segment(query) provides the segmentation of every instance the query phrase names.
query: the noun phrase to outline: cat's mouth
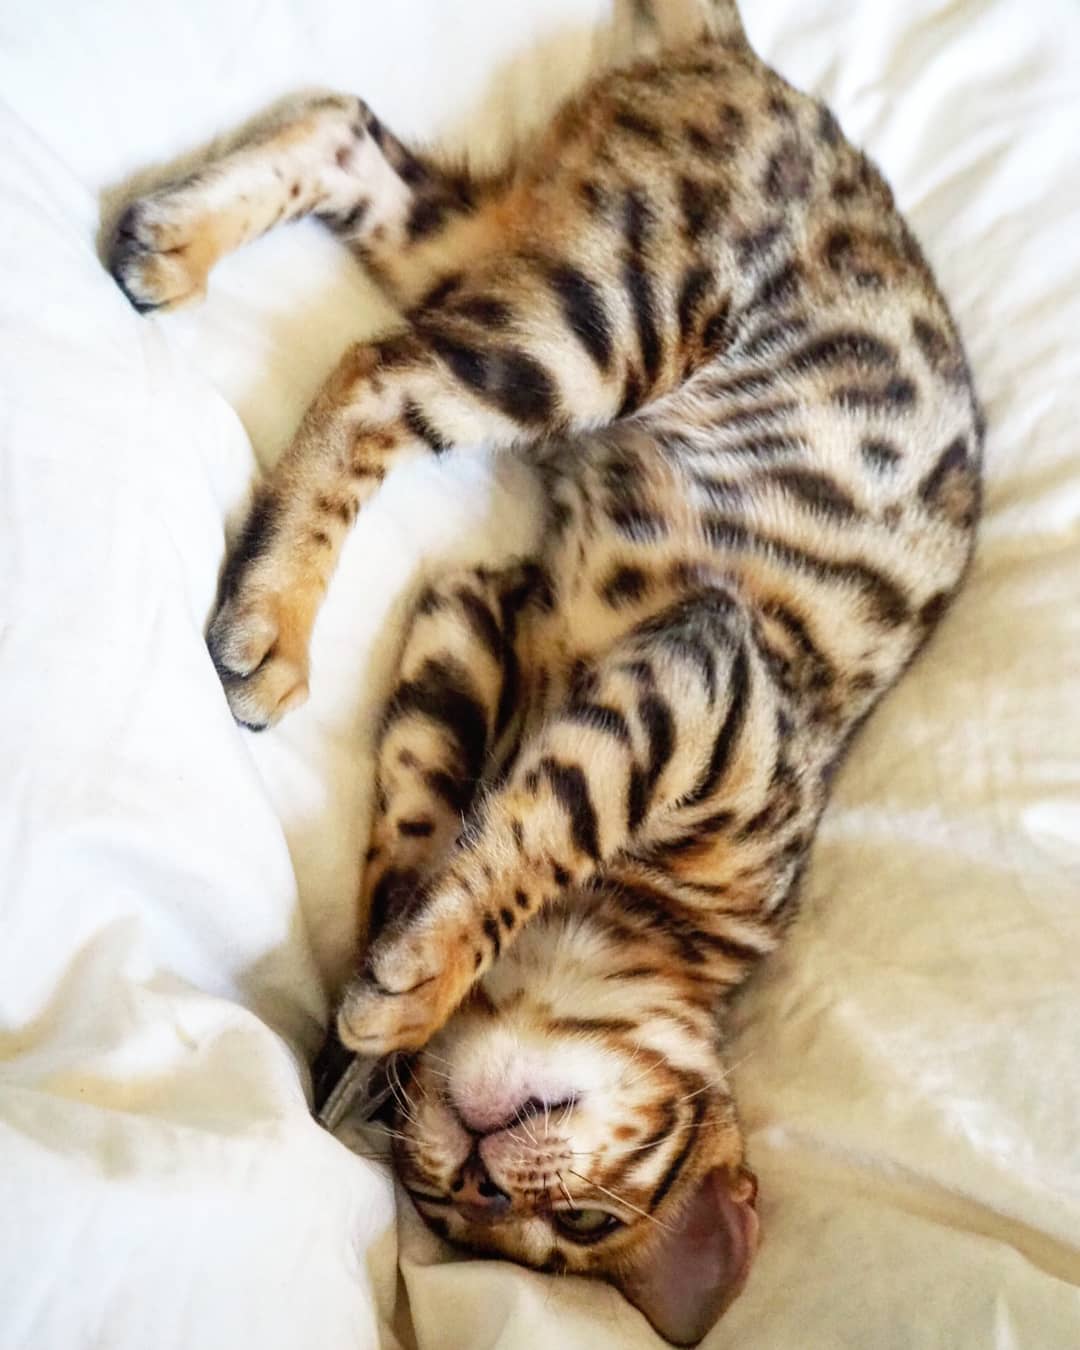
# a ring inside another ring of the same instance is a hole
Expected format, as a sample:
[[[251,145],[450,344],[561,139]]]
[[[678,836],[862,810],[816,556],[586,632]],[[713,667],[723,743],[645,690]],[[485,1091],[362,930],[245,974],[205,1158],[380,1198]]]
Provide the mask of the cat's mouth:
[[[451,1186],[454,1206],[469,1222],[485,1225],[498,1222],[506,1216],[512,1206],[511,1197],[494,1182],[483,1161],[477,1143],[469,1155]]]
[[[481,1141],[477,1141],[451,1184],[449,1196],[436,1196],[424,1191],[411,1191],[422,1217],[431,1222],[424,1206],[448,1206],[471,1225],[481,1228],[491,1228],[508,1218],[536,1216],[545,1219],[556,1232],[580,1246],[590,1245],[626,1225],[624,1220],[609,1209],[602,1209],[573,1198],[560,1172],[544,1173],[541,1186],[532,1188],[532,1193],[514,1200],[493,1178],[486,1166],[481,1151]]]
[[[451,1091],[444,1098],[448,1129],[454,1133],[460,1161],[449,1187],[451,1203],[466,1219],[486,1225],[516,1212],[550,1213],[559,1196],[558,1185],[560,1170],[572,1165],[570,1126],[578,1094],[552,1099],[526,1097],[509,1111],[482,1098],[473,1104],[456,1102]]]

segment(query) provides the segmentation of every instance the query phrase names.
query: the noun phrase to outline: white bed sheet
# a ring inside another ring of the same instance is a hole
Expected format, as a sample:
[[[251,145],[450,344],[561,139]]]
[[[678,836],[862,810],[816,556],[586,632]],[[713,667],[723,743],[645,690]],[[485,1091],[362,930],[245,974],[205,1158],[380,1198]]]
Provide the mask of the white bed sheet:
[[[94,236],[119,184],[229,128],[278,95],[313,84],[361,91],[395,129],[494,154],[602,56],[608,0],[518,0],[512,10],[495,0],[304,0],[60,3],[6,0],[0,33],[0,1347],[31,1350],[412,1345],[428,1350],[655,1346],[655,1336],[609,1289],[454,1257],[397,1207],[386,1172],[323,1134],[307,1117],[306,1070],[350,950],[371,772],[365,733],[388,680],[396,615],[418,573],[450,555],[495,558],[516,550],[535,525],[529,488],[511,469],[468,456],[398,472],[356,530],[316,637],[314,698],[279,730],[258,740],[234,729],[201,641],[229,511],[241,503],[254,461],[272,459],[343,343],[386,322],[388,311],[354,266],[312,226],[277,233],[221,266],[199,311],[140,320],[98,266]],[[737,1081],[761,1189],[765,1242],[749,1289],[708,1341],[709,1347],[1074,1347],[1080,1343],[1080,607],[1080,11],[1072,0],[744,0],[750,34],[785,74],[831,99],[845,127],[880,159],[925,243],[965,331],[990,422],[986,520],[968,588],[933,645],[866,730],[841,778],[805,887],[805,920],[743,1003]]]

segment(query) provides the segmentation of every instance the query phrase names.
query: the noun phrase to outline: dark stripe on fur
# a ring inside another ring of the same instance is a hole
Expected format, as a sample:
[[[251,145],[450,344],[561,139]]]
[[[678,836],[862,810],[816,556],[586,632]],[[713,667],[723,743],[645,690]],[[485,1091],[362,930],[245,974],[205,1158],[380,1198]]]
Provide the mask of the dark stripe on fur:
[[[676,725],[674,716],[668,703],[658,695],[649,693],[643,696],[640,702],[638,711],[649,742],[649,756],[646,774],[646,786],[651,792],[654,788],[674,753],[676,738]]]
[[[396,827],[399,834],[404,837],[422,838],[431,836],[434,832],[435,826],[433,821],[426,819],[416,819],[412,820],[399,820]]]
[[[466,587],[460,587],[455,593],[455,597],[473,632],[496,662],[501,664],[504,655],[505,643],[503,631],[494,614],[486,602]]]
[[[829,368],[850,363],[866,366],[894,367],[897,359],[895,349],[869,333],[854,331],[843,331],[823,335],[808,342],[794,352],[786,363],[798,372]]]
[[[548,779],[556,799],[569,818],[572,839],[579,851],[594,859],[598,859],[600,855],[597,818],[585,772],[577,765],[564,764],[551,758],[545,758],[539,766],[540,771]]]
[[[792,467],[770,471],[765,480],[778,486],[816,512],[841,520],[850,520],[857,515],[858,511],[852,499],[827,474]]]
[[[577,269],[567,266],[558,266],[550,273],[550,280],[567,323],[597,366],[603,371],[609,371],[613,356],[613,333],[598,286]]]
[[[630,189],[625,193],[624,204],[623,226],[629,252],[633,256],[639,256],[644,249],[652,222],[651,208],[643,195],[635,189]]]
[[[785,632],[812,669],[813,674],[809,687],[827,687],[832,685],[835,679],[835,672],[831,662],[815,641],[805,621],[787,606],[779,601],[768,601],[761,606],[764,617],[777,623]]]
[[[727,713],[712,748],[708,764],[697,784],[681,801],[680,805],[696,805],[710,797],[726,772],[734,752],[747,712],[747,700],[750,684],[749,662],[744,645],[740,645],[732,663]]]
[[[775,350],[801,334],[810,326],[808,320],[801,318],[789,318],[770,323],[746,336],[739,344],[739,352],[746,360],[772,356]]]
[[[639,1030],[636,1023],[628,1020],[611,1018],[571,1017],[551,1019],[547,1024],[549,1030],[557,1033],[594,1035],[601,1032],[619,1035],[631,1034]]]
[[[629,262],[624,269],[624,282],[628,295],[636,329],[644,372],[650,386],[654,383],[659,372],[662,356],[660,335],[658,330],[654,295],[650,277],[638,262]]]
[[[724,443],[723,450],[727,453],[749,456],[756,458],[766,458],[776,455],[802,451],[805,447],[803,440],[797,436],[777,434],[765,434],[758,436],[747,437],[732,443]]]
[[[933,468],[925,477],[919,485],[919,495],[925,505],[933,505],[941,491],[946,479],[950,473],[965,466],[967,461],[967,445],[964,437],[956,437],[944,450]]]
[[[902,458],[901,452],[891,443],[878,438],[864,440],[861,446],[861,455],[866,464],[877,472],[888,472],[894,469]]]
[[[717,229],[720,215],[727,205],[727,194],[725,189],[714,183],[705,183],[698,179],[684,177],[679,180],[680,207],[683,219],[683,231],[688,240],[695,243],[705,234],[711,234]]]
[[[477,295],[467,297],[453,304],[453,313],[479,325],[487,330],[496,330],[506,328],[513,318],[513,310],[506,302],[490,296]]]
[[[684,342],[688,339],[695,326],[701,302],[707,293],[712,277],[711,270],[703,266],[695,266],[687,269],[680,290],[677,303],[677,319],[681,337]]]
[[[613,608],[619,608],[625,603],[633,603],[642,599],[650,589],[649,577],[641,568],[630,566],[620,566],[614,570],[601,587],[600,593],[605,602]]]
[[[501,949],[501,935],[497,921],[492,916],[486,916],[483,921],[482,925],[484,933],[488,938],[491,944],[494,958],[497,958]]]
[[[637,765],[631,767],[627,790],[626,813],[628,830],[632,835],[644,820],[647,810],[647,802],[645,784],[645,776]]]
[[[882,386],[842,386],[833,391],[832,398],[834,403],[849,412],[904,412],[917,402],[917,388],[911,380],[903,377],[896,377]]]
[[[704,1094],[695,1099],[694,1104],[693,1118],[688,1128],[685,1142],[651,1196],[648,1207],[650,1211],[654,1211],[674,1185],[697,1141],[698,1129],[703,1119],[708,1100]]]
[[[417,679],[405,682],[398,686],[387,710],[385,727],[414,714],[422,716],[446,729],[458,743],[462,753],[464,777],[471,780],[478,779],[487,747],[487,716],[483,705],[470,690],[468,674],[454,663],[429,658],[424,664]]]
[[[714,547],[735,550],[749,550],[808,573],[824,581],[853,585],[860,591],[871,606],[877,619],[889,627],[905,622],[910,616],[909,602],[897,583],[880,571],[859,560],[837,560],[824,558],[767,535],[751,531],[742,523],[722,517],[712,517],[705,521],[706,536]]]
[[[759,426],[763,423],[785,418],[799,409],[799,403],[793,399],[779,399],[769,403],[758,404],[721,415],[713,421],[712,425],[719,429],[728,430]]]
[[[627,132],[636,138],[656,147],[663,146],[663,135],[659,126],[650,120],[628,109],[624,109],[616,112],[613,118],[614,124],[622,130]]]
[[[789,304],[797,296],[801,282],[801,273],[798,263],[788,260],[764,279],[756,290],[747,307],[748,310],[777,307]]]
[[[623,714],[611,706],[580,699],[567,707],[561,715],[561,720],[602,732],[616,739],[626,746],[632,744],[629,726]]]
[[[406,231],[409,241],[414,243],[438,232],[444,226],[449,210],[447,203],[434,196],[423,196],[416,199],[412,207],[406,223]]]
[[[637,540],[655,540],[667,534],[668,530],[667,522],[657,513],[643,508],[619,507],[611,510],[610,514],[612,522],[619,533],[629,538]]]
[[[278,525],[279,509],[277,504],[271,497],[259,493],[256,498],[240,534],[228,555],[228,560],[221,576],[220,589],[221,599],[226,600],[234,594],[247,567],[268,551],[274,540]]]
[[[553,418],[556,404],[556,388],[551,375],[537,360],[517,348],[484,349],[464,342],[440,328],[425,324],[422,329],[436,355],[444,361],[455,377],[513,420],[531,424],[545,423]]]
[[[417,403],[411,399],[406,401],[403,415],[407,427],[415,437],[423,442],[436,454],[441,454],[450,448],[450,443],[443,438]]]

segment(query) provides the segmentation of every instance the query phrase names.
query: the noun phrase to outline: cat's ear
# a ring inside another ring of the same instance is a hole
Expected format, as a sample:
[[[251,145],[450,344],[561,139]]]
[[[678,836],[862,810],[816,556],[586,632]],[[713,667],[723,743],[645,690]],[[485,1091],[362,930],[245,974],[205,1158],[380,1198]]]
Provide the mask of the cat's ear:
[[[620,1280],[621,1291],[647,1318],[664,1338],[677,1345],[693,1345],[699,1342],[743,1288],[757,1247],[759,1226],[755,1209],[756,1179],[745,1168],[734,1175],[723,1169],[715,1169],[705,1176],[691,1200],[676,1218],[674,1230],[664,1235],[661,1245],[652,1248],[645,1262]]]

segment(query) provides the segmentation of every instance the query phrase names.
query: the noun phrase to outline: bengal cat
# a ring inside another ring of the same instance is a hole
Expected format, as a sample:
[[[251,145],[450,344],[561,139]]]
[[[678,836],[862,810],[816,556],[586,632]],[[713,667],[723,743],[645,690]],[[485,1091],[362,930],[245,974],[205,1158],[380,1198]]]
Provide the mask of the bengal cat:
[[[696,1342],[744,1283],[757,1240],[755,1193],[725,1069],[723,1013],[732,993],[781,938],[833,771],[854,731],[928,637],[966,570],[978,508],[982,423],[962,345],[926,262],[877,169],[845,140],[831,111],[788,85],[750,50],[732,4],[655,2],[659,54],[602,74],[499,174],[472,177],[407,148],[355,97],[312,98],[202,171],[133,204],[121,221],[109,265],[140,311],[198,297],[217,258],[280,222],[314,213],[353,247],[405,314],[403,331],[348,349],[268,480],[226,562],[208,643],[237,721],[261,730],[306,697],[309,635],[346,533],[387,472],[406,455],[483,444],[517,449],[543,480],[548,515],[540,553],[507,570],[446,574],[417,599],[378,743],[377,813],[363,891],[378,934],[339,1008],[341,1040],[366,1055],[408,1052],[407,1100],[396,1112],[396,1166],[419,1212],[435,1231],[467,1248],[613,1281],[670,1341]]]

